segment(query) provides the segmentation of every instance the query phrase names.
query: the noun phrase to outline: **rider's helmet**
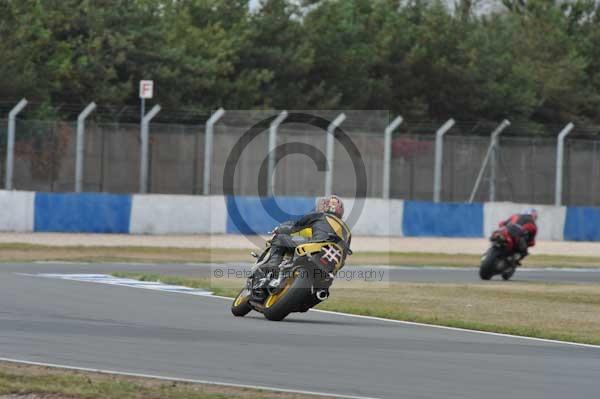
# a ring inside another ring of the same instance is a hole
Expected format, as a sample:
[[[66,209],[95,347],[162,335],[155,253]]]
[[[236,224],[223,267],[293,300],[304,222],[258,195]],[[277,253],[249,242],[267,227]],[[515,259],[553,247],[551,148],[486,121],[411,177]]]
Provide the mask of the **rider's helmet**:
[[[344,215],[344,206],[343,201],[337,195],[332,195],[327,197],[320,199],[317,208],[317,212],[329,213],[333,214],[340,218]]]
[[[524,210],[522,214],[527,215],[529,215],[536,221],[538,217],[538,213],[536,209],[534,208],[528,208]]]

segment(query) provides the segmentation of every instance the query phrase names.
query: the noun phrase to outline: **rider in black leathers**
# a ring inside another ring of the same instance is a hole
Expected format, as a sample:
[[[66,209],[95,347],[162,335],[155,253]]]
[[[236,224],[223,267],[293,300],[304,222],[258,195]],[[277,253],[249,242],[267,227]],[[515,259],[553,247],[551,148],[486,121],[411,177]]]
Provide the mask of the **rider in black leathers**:
[[[350,232],[345,224],[340,220],[344,212],[344,206],[342,200],[338,197],[334,195],[320,200],[315,213],[308,214],[295,221],[286,222],[277,227],[274,231],[274,235],[271,241],[271,255],[269,261],[260,267],[266,274],[270,272],[276,272],[283,259],[286,252],[290,251],[300,244],[308,241],[315,242],[326,241],[337,235],[338,229],[343,237],[350,237]],[[300,236],[293,236],[291,235],[298,232],[305,233]]]

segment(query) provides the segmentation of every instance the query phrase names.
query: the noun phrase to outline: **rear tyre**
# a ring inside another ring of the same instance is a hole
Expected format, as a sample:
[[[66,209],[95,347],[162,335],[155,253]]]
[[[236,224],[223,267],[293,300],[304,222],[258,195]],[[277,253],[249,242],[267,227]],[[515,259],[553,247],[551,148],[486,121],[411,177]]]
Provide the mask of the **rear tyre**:
[[[303,269],[296,270],[292,279],[288,280],[286,285],[278,294],[269,296],[264,304],[263,314],[268,320],[275,321],[281,321],[292,312],[298,309],[299,305],[307,302],[310,294],[310,288],[309,273]]]
[[[231,307],[231,311],[234,316],[238,317],[242,317],[249,313],[252,309],[249,303],[250,294],[248,290],[244,287],[236,297],[233,302]]]
[[[498,254],[496,249],[492,247],[487,251],[482,260],[479,271],[479,275],[482,280],[490,280],[494,276],[495,272],[495,267]]]

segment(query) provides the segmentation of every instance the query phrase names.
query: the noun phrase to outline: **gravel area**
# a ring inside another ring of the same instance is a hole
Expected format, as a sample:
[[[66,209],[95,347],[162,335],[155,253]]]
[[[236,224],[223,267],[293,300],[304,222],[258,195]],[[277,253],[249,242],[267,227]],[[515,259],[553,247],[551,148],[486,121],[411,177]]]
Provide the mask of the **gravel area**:
[[[14,243],[33,244],[53,246],[109,246],[144,247],[205,248],[248,249],[256,247],[251,240],[241,235],[177,235],[159,236],[137,235],[99,234],[29,233],[0,233],[0,243]],[[487,239],[441,238],[387,237],[359,237],[353,237],[352,248],[356,251],[398,252],[462,254],[481,254],[487,247],[488,243]],[[600,257],[600,242],[540,241],[530,252],[534,254]]]

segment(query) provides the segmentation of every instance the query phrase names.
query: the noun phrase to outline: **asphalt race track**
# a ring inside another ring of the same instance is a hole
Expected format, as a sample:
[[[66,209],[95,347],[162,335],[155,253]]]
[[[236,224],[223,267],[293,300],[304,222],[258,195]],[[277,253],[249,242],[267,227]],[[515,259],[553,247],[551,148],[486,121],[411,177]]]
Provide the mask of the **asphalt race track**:
[[[217,268],[226,275],[234,275],[237,271],[250,269],[250,265],[230,264],[223,265],[213,264],[109,264],[87,264],[48,262],[42,262],[31,264],[0,264],[0,273],[7,271],[26,273],[93,273],[132,272],[140,271],[144,272],[195,277],[210,277]],[[486,283],[479,279],[477,268],[462,268],[450,267],[446,268],[432,267],[424,267],[346,266],[343,270],[383,271],[385,281],[469,283]],[[594,269],[536,268],[519,268],[511,280],[516,281],[547,282],[577,283],[600,283],[600,268]],[[495,276],[494,280],[501,280],[501,276]]]
[[[268,322],[256,313],[244,318],[234,318],[229,311],[230,300],[144,290],[123,287],[20,275],[15,273],[103,273],[120,270],[141,270],[159,272],[169,267],[192,271],[195,266],[33,264],[35,265],[0,265],[0,357],[81,367],[298,390],[303,390],[358,397],[395,398],[596,398],[600,387],[600,348],[580,346],[390,322],[317,312],[295,315],[282,323]],[[455,278],[460,279],[463,272],[447,271]],[[428,268],[421,277],[437,271]],[[538,279],[552,272],[539,272]],[[407,268],[407,277],[415,270]]]

